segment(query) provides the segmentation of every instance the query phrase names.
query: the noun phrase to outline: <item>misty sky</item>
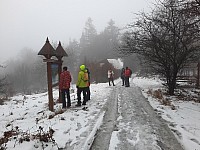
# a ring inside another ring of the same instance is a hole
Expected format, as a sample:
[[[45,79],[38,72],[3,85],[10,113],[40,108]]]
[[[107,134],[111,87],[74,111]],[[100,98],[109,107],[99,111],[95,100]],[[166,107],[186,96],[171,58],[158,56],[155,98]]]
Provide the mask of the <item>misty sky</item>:
[[[109,20],[112,19],[115,21],[115,25],[121,28],[132,22],[134,18],[134,13],[141,11],[149,11],[152,4],[155,0],[0,0],[0,63],[8,59],[12,58],[16,56],[25,48],[31,49],[38,52],[44,44],[46,40],[46,37],[49,37],[50,42],[56,42],[61,41],[63,46],[67,45],[70,38],[73,39],[79,40],[87,19],[91,17],[96,28],[98,33],[102,31],[106,27]]]

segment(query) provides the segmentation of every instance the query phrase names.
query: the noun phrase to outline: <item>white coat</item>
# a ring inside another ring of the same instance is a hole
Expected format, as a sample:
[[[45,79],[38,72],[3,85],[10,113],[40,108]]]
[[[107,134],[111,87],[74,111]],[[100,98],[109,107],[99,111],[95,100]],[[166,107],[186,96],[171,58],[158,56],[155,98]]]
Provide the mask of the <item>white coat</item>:
[[[115,73],[111,70],[108,70],[108,78],[113,78],[114,74]]]

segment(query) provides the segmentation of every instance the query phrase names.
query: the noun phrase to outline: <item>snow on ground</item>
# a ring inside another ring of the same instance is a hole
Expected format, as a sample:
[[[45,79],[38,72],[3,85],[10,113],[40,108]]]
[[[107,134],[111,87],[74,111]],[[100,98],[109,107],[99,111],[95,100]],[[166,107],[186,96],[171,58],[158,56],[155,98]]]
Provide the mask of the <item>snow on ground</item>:
[[[91,84],[91,99],[88,103],[89,110],[85,111],[74,107],[76,102],[74,98],[75,93],[71,93],[72,104],[72,108],[64,110],[62,110],[62,104],[58,103],[54,105],[55,112],[50,112],[48,109],[47,93],[45,93],[30,95],[20,95],[12,97],[10,101],[4,103],[6,105],[0,105],[0,142],[7,140],[2,137],[8,136],[8,143],[0,145],[10,150],[21,150],[22,148],[26,150],[42,149],[49,150],[57,150],[58,148],[68,147],[69,150],[74,150],[80,149],[88,150],[94,138],[95,134],[102,122],[105,111],[105,104],[112,88],[108,86],[108,83],[102,83],[100,84]],[[162,83],[159,79],[155,78],[148,79],[148,78],[135,77],[130,81],[141,88],[145,97],[148,97],[148,100],[154,109],[165,119],[169,122],[169,126],[174,132],[177,137],[186,148],[186,150],[200,150],[200,104],[192,101],[182,101],[173,99],[173,105],[177,109],[173,110],[168,106],[161,105],[159,101],[146,93],[150,89],[156,89],[163,88]],[[117,133],[113,132],[112,139],[112,143],[119,143],[117,136]],[[54,98],[58,99],[58,90],[54,88]],[[110,150],[114,149],[114,144],[110,146]],[[54,132],[52,137],[51,134],[52,129]],[[46,140],[48,142],[42,142]]]
[[[138,86],[143,90],[143,95],[148,98],[149,101],[152,107],[161,115],[163,119],[169,121],[169,126],[171,129],[175,134],[180,142],[183,144],[186,149],[187,150],[200,150],[200,103],[197,103],[193,101],[184,101],[176,99],[173,97],[171,97],[173,105],[175,106],[175,110],[172,110],[171,107],[167,106],[161,105],[159,101],[154,98],[153,98],[146,93],[150,89],[154,90],[156,89],[163,88],[162,85],[162,81],[161,81],[157,78],[150,78],[152,79],[137,77],[132,80],[133,83]]]
[[[0,128],[0,137],[3,137],[5,131],[16,131],[5,146],[9,150],[15,149],[16,150],[21,150],[22,147],[27,150],[40,149],[45,148],[45,150],[52,150],[65,147],[67,144],[67,147],[71,147],[74,149],[86,149],[93,139],[94,136],[102,121],[104,113],[103,108],[107,100],[106,98],[108,97],[110,89],[107,88],[108,84],[102,84],[91,85],[91,99],[88,103],[89,111],[84,111],[80,108],[76,108],[74,107],[76,103],[74,97],[75,93],[71,93],[72,104],[72,108],[66,109],[64,113],[62,113],[62,104],[58,103],[54,105],[55,113],[48,111],[47,93],[38,94],[32,95],[26,95],[25,98],[21,95],[16,96],[12,97],[11,101],[7,102],[3,105],[0,106],[0,121],[1,119]],[[49,133],[50,128],[54,130],[52,138],[48,138],[46,135],[48,141],[47,144],[39,141],[40,135],[44,135],[44,133]],[[58,98],[58,90],[54,90],[54,98]],[[32,139],[28,143],[26,139]],[[55,116],[51,119],[47,119],[52,116]],[[18,135],[14,135],[16,133],[21,133]]]

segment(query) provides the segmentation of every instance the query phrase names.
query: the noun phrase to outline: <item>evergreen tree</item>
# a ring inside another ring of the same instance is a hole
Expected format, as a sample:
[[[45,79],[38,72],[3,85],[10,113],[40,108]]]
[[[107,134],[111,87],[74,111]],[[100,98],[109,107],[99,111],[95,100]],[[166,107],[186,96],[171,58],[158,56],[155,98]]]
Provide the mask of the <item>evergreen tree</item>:
[[[115,23],[112,19],[108,22],[108,26],[107,26],[104,31],[105,39],[107,42],[107,53],[110,58],[114,58],[115,56],[115,51],[114,51],[117,46],[119,42],[119,35],[120,37],[119,29],[116,25],[115,27]]]
[[[119,28],[115,26],[115,22],[111,19],[108,23],[108,25],[104,30],[103,32],[102,32],[96,37],[94,42],[92,46],[94,48],[95,54],[95,60],[99,61],[110,58],[114,58],[116,57],[115,52],[115,48],[118,44],[119,38]]]
[[[111,43],[112,42],[113,44],[117,44],[118,43],[119,35],[119,28],[115,26],[115,22],[111,19],[108,23],[108,26],[105,28],[104,33]]]
[[[81,60],[83,63],[85,56],[86,58],[87,59],[91,59],[92,56],[89,55],[91,54],[93,49],[92,48],[91,46],[94,40],[97,35],[97,31],[96,31],[95,27],[92,22],[94,21],[90,18],[89,17],[85,24],[84,31],[83,29],[82,35],[80,39],[80,44],[81,56]]]

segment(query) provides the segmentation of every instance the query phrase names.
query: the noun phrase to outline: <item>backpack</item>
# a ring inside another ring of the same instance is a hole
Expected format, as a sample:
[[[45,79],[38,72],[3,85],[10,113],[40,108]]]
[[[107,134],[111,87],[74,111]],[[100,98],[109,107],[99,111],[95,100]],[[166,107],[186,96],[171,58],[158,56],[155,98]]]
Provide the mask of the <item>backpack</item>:
[[[84,72],[83,79],[84,83],[85,82],[89,81],[89,77],[87,72]]]

